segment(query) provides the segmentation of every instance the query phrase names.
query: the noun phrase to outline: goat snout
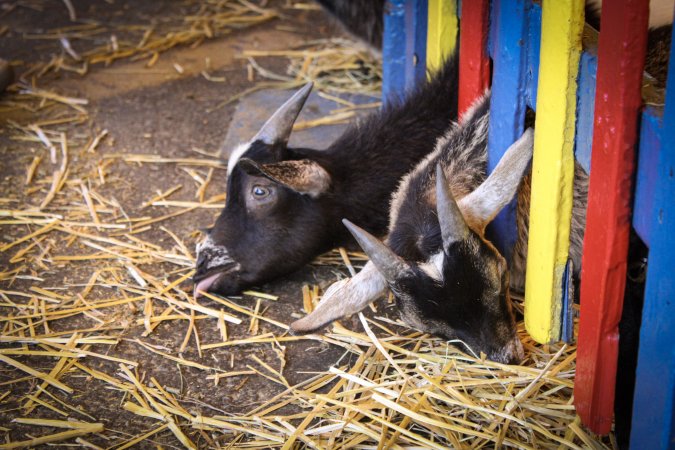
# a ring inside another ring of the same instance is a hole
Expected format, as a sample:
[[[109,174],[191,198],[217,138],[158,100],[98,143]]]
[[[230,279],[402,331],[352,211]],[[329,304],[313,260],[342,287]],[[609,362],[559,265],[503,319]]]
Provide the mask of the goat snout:
[[[198,254],[196,262],[196,270],[195,277],[198,277],[204,274],[208,269],[208,257],[206,253],[202,252]]]

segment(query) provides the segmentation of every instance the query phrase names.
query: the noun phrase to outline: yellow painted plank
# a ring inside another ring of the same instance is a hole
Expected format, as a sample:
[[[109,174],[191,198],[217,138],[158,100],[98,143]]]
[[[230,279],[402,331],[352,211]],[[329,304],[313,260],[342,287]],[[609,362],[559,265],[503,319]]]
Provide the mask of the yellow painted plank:
[[[426,61],[427,71],[431,73],[438,69],[455,48],[457,43],[458,28],[457,7],[457,0],[428,0],[427,49]]]
[[[537,118],[535,130],[529,238],[525,298],[525,324],[528,332],[537,342],[544,343],[558,340],[560,336],[561,291],[562,277],[568,254],[573,194],[575,115],[576,104],[577,76],[584,16],[584,0],[544,0],[542,7],[542,27],[538,92],[537,97]]]

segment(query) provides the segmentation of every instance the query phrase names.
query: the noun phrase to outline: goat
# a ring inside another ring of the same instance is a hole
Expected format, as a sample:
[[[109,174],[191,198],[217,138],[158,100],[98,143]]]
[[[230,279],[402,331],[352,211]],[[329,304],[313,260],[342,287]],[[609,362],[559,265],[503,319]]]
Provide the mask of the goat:
[[[485,95],[469,110],[459,124],[452,125],[435,150],[404,178],[392,199],[387,247],[349,221],[347,225],[371,260],[354,278],[341,280],[329,287],[317,309],[306,317],[291,324],[291,332],[298,334],[313,332],[333,321],[360,311],[390,288],[395,295],[403,320],[415,328],[451,339],[460,338],[473,352],[484,352],[489,358],[502,362],[515,362],[522,358],[522,351],[515,333],[515,323],[509,301],[509,282],[503,257],[485,238],[485,227],[519,190],[519,239],[512,266],[516,287],[521,288],[525,263],[529,206],[529,185],[521,181],[530,159],[532,148],[532,131],[527,131],[506,153],[493,173],[485,180],[489,115],[489,95]],[[584,229],[587,176],[578,164],[575,173],[575,201],[571,234],[571,258],[580,263]],[[435,193],[432,188],[435,179],[437,186]]]
[[[449,122],[457,118],[457,80],[456,57],[451,57],[435,76],[408,94],[404,100],[393,100],[379,111],[352,126],[326,150],[287,147],[292,126],[312,88],[311,83],[301,89],[277,110],[252,140],[234,150],[229,160],[226,205],[205,239],[197,245],[197,266],[194,278],[196,297],[200,291],[211,291],[227,295],[236,293],[245,287],[264,282],[296,270],[323,252],[353,242],[339,220],[347,215],[375,235],[384,235],[387,227],[388,201],[402,176],[433,150],[435,141],[446,131]]]

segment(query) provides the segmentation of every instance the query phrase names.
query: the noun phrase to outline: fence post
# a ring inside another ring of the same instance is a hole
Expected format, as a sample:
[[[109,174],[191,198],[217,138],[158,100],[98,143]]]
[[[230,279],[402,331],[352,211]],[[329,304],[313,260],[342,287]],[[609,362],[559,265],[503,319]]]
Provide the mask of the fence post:
[[[489,0],[462,1],[461,10],[460,35],[460,53],[458,107],[460,117],[471,105],[489,86],[490,64],[487,51],[489,24]]]
[[[383,72],[382,97],[385,102],[397,95],[401,95],[405,89],[406,56],[405,11],[405,6],[406,0],[387,0],[385,4],[384,19],[383,54]]]
[[[538,342],[545,343],[559,340],[561,328],[562,288],[563,276],[568,257],[573,191],[574,155],[573,151],[577,85],[576,80],[581,49],[581,37],[584,21],[584,0],[544,0],[542,8],[542,26],[540,63],[536,109],[537,113],[537,126],[535,132],[532,177],[532,186],[525,299],[525,325],[531,336]]]
[[[407,0],[405,7],[406,58],[405,80],[406,90],[410,90],[415,86],[426,79],[427,28],[428,22],[428,5],[427,0]]]
[[[445,60],[452,52],[456,46],[458,27],[457,8],[457,4],[456,0],[428,0],[428,15],[426,65],[427,70],[432,72],[440,67]]]
[[[631,449],[650,448],[675,449],[675,425],[673,411],[675,400],[675,352],[672,345],[675,340],[675,277],[673,273],[675,266],[675,76],[675,61],[673,47],[671,46],[661,149],[658,157],[657,176],[655,180],[649,257],[643,314],[641,326],[631,441]]]
[[[523,134],[526,109],[527,70],[528,52],[527,42],[529,11],[532,6],[531,0],[493,0],[492,9],[491,40],[490,44],[493,63],[493,71],[490,107],[490,121],[488,131],[488,173],[494,169],[509,146]],[[515,201],[506,206],[490,225],[488,231],[490,237],[505,258],[510,261],[517,235],[516,228],[516,214]]]
[[[590,178],[581,283],[581,308],[575,392],[575,404],[582,421],[597,434],[608,434],[612,423],[618,349],[618,326],[623,306],[631,209],[631,189],[634,166],[638,113],[642,103],[641,89],[647,40],[648,2],[643,0],[618,0],[610,7],[603,8],[598,49],[598,60],[592,153]]]

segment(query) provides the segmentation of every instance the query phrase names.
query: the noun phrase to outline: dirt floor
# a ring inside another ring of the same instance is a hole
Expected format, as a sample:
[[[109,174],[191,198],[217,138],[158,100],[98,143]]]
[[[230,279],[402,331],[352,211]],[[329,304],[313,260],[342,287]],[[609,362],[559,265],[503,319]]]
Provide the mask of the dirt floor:
[[[518,325],[528,357],[524,366],[505,366],[464,355],[449,344],[400,326],[392,303],[383,300],[368,314],[368,329],[355,317],[321,335],[297,338],[286,335],[287,325],[311,309],[326,286],[349,273],[341,253],[333,251],[294,274],[236,298],[193,300],[191,277],[199,228],[209,226],[222,208],[226,172],[220,149],[237,107],[236,96],[277,76],[278,87],[300,82],[286,67],[309,68],[313,60],[305,55],[294,63],[283,57],[245,58],[244,51],[286,51],[308,41],[344,36],[313,3],[286,0],[252,1],[17,0],[0,2],[0,57],[11,61],[20,80],[0,97],[0,443],[0,448],[39,447],[130,448],[252,448],[289,447],[338,448],[444,448],[451,447],[609,448],[609,439],[597,439],[581,429],[572,404],[575,346],[541,346],[532,342]],[[365,55],[333,64],[354,72],[343,78],[348,83],[377,71]],[[376,81],[338,91],[377,94]],[[357,270],[365,262],[361,254],[347,253]],[[341,112],[330,121],[343,125],[347,117]],[[348,53],[355,44],[336,41]]]
[[[246,60],[237,56],[244,49],[286,49],[308,40],[340,35],[316,8],[297,9],[278,1],[266,5],[285,16],[210,39],[193,48],[183,45],[161,54],[153,67],[147,68],[148,58],[135,62],[125,60],[91,66],[86,76],[62,71],[41,76],[38,86],[68,97],[88,100],[82,111],[57,105],[47,111],[12,108],[8,97],[0,116],[3,130],[0,139],[0,192],[4,208],[17,209],[40,204],[47,190],[52,168],[46,147],[39,142],[25,141],[11,123],[23,126],[47,118],[81,115],[77,122],[56,128],[70,137],[69,167],[72,173],[85,174],[84,181],[103,198],[119,202],[111,214],[121,217],[157,217],[183,209],[175,207],[142,207],[143,203],[177,185],[182,186],[170,200],[192,202],[201,184],[194,178],[207,176],[208,167],[167,164],[135,164],[122,161],[121,154],[148,154],[171,158],[196,158],[213,161],[224,138],[237,102],[212,110],[224,101],[252,86],[259,78],[249,79]],[[135,322],[144,309],[122,306],[99,314],[81,315],[49,322],[51,332],[115,325],[105,335],[122,337],[115,346],[93,345],[90,350],[141,362],[137,369],[139,379],[154,377],[197,414],[236,414],[249,410],[286,389],[262,376],[232,376],[215,383],[202,369],[187,367],[145,349],[137,340],[167,353],[179,348],[188,331],[189,320],[173,320],[160,323],[149,336],[143,338],[144,326]],[[56,39],[35,39],[52,29],[72,25],[63,2],[16,1],[2,3],[0,56],[12,61],[19,75],[33,63],[44,62],[64,51]],[[68,377],[68,385],[77,393],[66,400],[80,410],[77,419],[91,418],[104,424],[106,433],[90,441],[108,448],[156,427],[156,418],[143,418],[119,408],[126,395],[88,376]],[[198,2],[170,1],[140,2],[119,1],[72,2],[80,24],[94,20],[116,28],[125,25],[159,23],[198,10]],[[34,286],[68,296],[83,288],[95,268],[111,268],[111,262],[84,261],[35,265],[31,253],[20,263],[27,265],[36,278],[5,278],[2,282],[7,290],[25,292]],[[259,289],[279,297],[277,301],[262,300],[265,316],[287,324],[302,313],[302,286],[325,285],[335,278],[335,268],[312,265],[292,276]],[[250,358],[254,356],[277,368],[281,361],[272,343],[214,349],[199,356],[193,337],[181,354],[183,358],[232,371],[266,370]],[[219,209],[198,208],[157,223],[134,237],[169,249],[174,244],[168,230],[191,251],[199,237],[196,229],[211,224]],[[285,344],[285,376],[293,385],[332,365],[346,352],[342,348],[310,341]],[[9,429],[13,441],[25,439],[36,430],[30,426],[10,425],[10,420],[21,415],[24,399],[14,393],[34,391],[36,380],[31,377],[20,383],[23,372],[1,365],[0,370],[0,394],[11,387],[10,394],[1,398],[0,425]],[[60,245],[65,235],[53,235],[35,248],[50,244],[41,257],[94,253],[87,250]],[[222,341],[216,321],[198,321],[197,332],[201,345]],[[0,241],[3,246],[37,229],[31,225],[2,225]],[[217,166],[205,191],[205,198],[224,192],[225,169]],[[169,430],[158,433],[141,446],[161,445],[170,449],[181,446]],[[43,157],[31,184],[43,182],[41,189],[27,195],[26,171],[35,156]],[[249,320],[227,329],[229,340],[249,337]],[[99,360],[88,363],[90,368],[111,374],[119,370],[116,362]],[[153,264],[138,268],[160,278],[163,270],[177,270],[174,264]],[[90,293],[91,301],[116,296],[116,289],[99,286]],[[0,269],[6,274],[18,267],[9,261],[14,251],[0,252]],[[82,148],[104,129],[107,133],[94,152],[82,152]],[[57,195],[46,211],[64,211],[67,194]],[[286,62],[283,58],[266,58],[265,67],[283,72]],[[31,358],[30,365],[48,372],[53,360]],[[97,166],[105,160],[105,183],[95,181]],[[58,419],[61,415],[45,407],[39,417]],[[256,299],[247,295],[236,302],[253,308]],[[275,327],[262,321],[256,333],[263,335]],[[75,51],[90,44],[71,39]],[[208,68],[210,75],[220,81],[210,81],[201,73]],[[197,445],[208,446],[198,435],[193,438]],[[189,292],[192,284],[188,279],[180,285]]]

